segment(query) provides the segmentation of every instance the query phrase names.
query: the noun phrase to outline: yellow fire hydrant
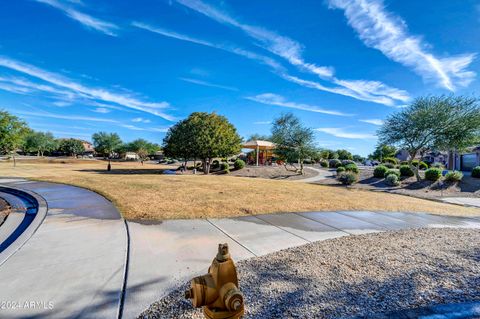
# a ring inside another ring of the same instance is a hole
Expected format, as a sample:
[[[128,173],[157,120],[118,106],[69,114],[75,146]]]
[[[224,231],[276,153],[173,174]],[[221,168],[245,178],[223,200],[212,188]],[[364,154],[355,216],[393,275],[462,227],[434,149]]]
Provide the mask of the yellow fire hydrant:
[[[196,277],[191,280],[191,288],[185,292],[185,298],[192,300],[192,304],[195,308],[202,307],[205,317],[211,319],[238,319],[242,317],[244,313],[244,300],[243,295],[239,289],[236,268],[233,261],[230,256],[227,243],[218,245],[218,252],[207,272],[209,273],[202,276]]]

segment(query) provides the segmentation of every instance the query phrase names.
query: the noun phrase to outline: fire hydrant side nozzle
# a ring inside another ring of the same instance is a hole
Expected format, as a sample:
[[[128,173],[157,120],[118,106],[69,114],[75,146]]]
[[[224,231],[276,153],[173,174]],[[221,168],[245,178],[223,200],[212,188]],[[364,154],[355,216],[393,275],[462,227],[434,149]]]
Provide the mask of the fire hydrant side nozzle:
[[[191,280],[191,287],[185,293],[185,298],[191,299],[193,307],[203,307],[203,311],[206,318],[213,319],[237,319],[242,317],[244,313],[244,300],[243,295],[239,289],[237,273],[235,265],[229,254],[228,244],[219,244],[217,254],[208,270],[208,274],[196,277]]]

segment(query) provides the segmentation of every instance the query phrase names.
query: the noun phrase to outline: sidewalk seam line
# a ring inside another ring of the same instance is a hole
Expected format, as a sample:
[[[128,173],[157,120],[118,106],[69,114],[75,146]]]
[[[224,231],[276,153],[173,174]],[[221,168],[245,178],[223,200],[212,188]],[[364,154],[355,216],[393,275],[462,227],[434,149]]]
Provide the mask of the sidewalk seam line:
[[[205,220],[221,232],[229,238],[245,249],[256,257],[258,257],[258,255],[256,254],[248,248],[242,244],[237,240],[235,239],[226,232],[216,225],[211,221],[207,218]]]
[[[313,221],[317,222],[326,226],[329,227],[336,229],[347,234],[348,235],[356,235],[353,233],[351,233],[344,229],[339,228],[335,226],[330,225],[320,221],[314,219],[300,214],[301,213],[294,212],[294,214],[298,215],[298,216],[306,218]],[[307,211],[306,213],[308,213]]]
[[[276,225],[271,222],[267,221],[269,220],[264,220],[264,219],[259,216],[261,215],[256,215],[255,217],[281,230],[297,237],[303,240],[307,241],[307,243],[311,243],[313,242],[309,240],[292,232],[285,229],[280,226]]]

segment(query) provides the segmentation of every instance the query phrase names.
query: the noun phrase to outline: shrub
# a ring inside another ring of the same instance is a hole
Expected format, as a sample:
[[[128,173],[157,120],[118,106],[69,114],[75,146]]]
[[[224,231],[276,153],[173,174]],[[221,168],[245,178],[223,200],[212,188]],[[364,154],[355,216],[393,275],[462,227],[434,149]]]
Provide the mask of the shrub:
[[[446,168],[445,167],[444,164],[437,162],[435,162],[431,164],[431,167],[442,169]]]
[[[234,167],[236,170],[243,169],[245,166],[245,162],[243,160],[239,159],[237,159],[234,163]]]
[[[385,179],[385,183],[388,185],[392,186],[396,186],[400,184],[399,179],[399,177],[395,174],[389,174]]]
[[[386,163],[390,163],[396,165],[397,165],[399,161],[397,158],[391,157],[387,157],[383,159],[383,162]]]
[[[426,164],[426,163],[422,161],[418,163],[418,166],[420,170],[424,170],[428,169],[428,164]]]
[[[337,174],[339,174],[346,171],[345,167],[341,166],[336,169]]]
[[[329,167],[332,168],[336,168],[340,166],[341,166],[341,161],[337,159],[331,159],[329,162]]]
[[[386,173],[388,169],[386,166],[382,165],[378,165],[374,170],[374,177],[379,178],[384,178]]]
[[[328,163],[326,160],[321,160],[320,162],[320,166],[325,168],[328,167],[329,164]]]
[[[411,166],[405,165],[401,165],[399,171],[401,176],[407,177],[411,177],[414,176],[414,172],[413,171],[410,167]]]
[[[357,174],[356,174],[352,172],[343,172],[338,176],[338,180],[344,185],[351,185],[357,182],[358,177]]]
[[[220,168],[222,171],[229,172],[229,164],[227,163],[221,163],[220,166]]]
[[[346,164],[348,165],[344,166],[346,171],[349,171],[354,173],[357,174],[359,173],[359,170],[356,164]]]
[[[390,169],[385,172],[384,177],[386,178],[391,175],[395,175],[397,178],[398,180],[400,177],[400,171],[395,169]]]
[[[395,167],[395,165],[391,163],[385,163],[383,164],[382,165],[390,169],[396,168]]]
[[[218,160],[214,160],[212,163],[212,168],[215,169],[219,168],[220,166],[220,162]]]
[[[342,166],[346,166],[350,164],[354,164],[356,163],[352,160],[343,160],[341,161],[342,165]]]
[[[471,176],[475,178],[480,178],[480,166],[477,166],[474,168],[473,169],[471,173]]]
[[[413,166],[416,167],[418,166],[419,162],[418,160],[413,160],[412,163]]]
[[[425,171],[425,178],[428,180],[433,181],[437,181],[442,175],[442,170],[441,170],[437,168],[430,168]]]
[[[409,165],[408,161],[402,161],[401,160],[400,165]]]
[[[461,181],[463,177],[463,173],[459,171],[449,171],[445,176],[445,181],[450,182],[457,182]]]

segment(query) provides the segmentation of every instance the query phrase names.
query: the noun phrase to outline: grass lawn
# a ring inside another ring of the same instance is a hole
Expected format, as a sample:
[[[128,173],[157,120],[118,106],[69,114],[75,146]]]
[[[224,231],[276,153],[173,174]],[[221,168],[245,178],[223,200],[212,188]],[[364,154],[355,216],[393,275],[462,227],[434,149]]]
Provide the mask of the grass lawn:
[[[96,191],[113,201],[127,219],[159,219],[225,217],[264,213],[345,210],[372,210],[428,212],[447,215],[480,215],[480,210],[403,196],[355,189],[272,180],[235,177],[226,175],[216,176],[188,175],[160,175],[165,166],[151,164],[129,163],[113,163],[113,171],[109,173],[105,171],[106,163],[101,161],[70,160],[40,161],[19,161],[15,169],[10,162],[0,162],[0,177],[24,177],[38,180],[65,183],[83,187]]]

